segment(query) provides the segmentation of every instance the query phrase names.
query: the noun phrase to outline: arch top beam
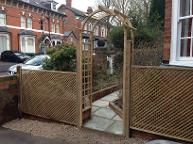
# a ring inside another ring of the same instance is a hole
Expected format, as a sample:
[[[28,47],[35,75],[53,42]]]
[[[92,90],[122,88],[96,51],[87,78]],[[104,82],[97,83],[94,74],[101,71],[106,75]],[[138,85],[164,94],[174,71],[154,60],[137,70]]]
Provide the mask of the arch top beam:
[[[104,7],[99,5],[98,8],[99,9],[95,11],[89,15],[88,16],[83,22],[81,29],[83,30],[85,26],[85,24],[90,20],[88,19],[92,19],[94,15],[96,15],[98,13],[103,12],[107,14],[105,15],[112,16],[117,16],[119,20],[123,23],[123,25],[130,29],[135,30],[135,29],[132,25],[127,16],[122,13],[119,11],[115,9],[108,9]],[[99,19],[95,19],[99,21],[102,19],[100,18]]]

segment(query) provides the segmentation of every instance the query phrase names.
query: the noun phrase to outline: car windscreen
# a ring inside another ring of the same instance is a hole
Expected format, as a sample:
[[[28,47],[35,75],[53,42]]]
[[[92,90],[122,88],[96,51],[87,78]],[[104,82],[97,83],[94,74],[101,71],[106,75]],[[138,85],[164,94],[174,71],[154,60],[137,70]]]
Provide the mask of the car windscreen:
[[[35,66],[39,66],[43,64],[43,61],[47,58],[44,56],[37,56],[33,57],[34,58],[27,60],[29,61],[24,62],[24,64],[29,65]]]

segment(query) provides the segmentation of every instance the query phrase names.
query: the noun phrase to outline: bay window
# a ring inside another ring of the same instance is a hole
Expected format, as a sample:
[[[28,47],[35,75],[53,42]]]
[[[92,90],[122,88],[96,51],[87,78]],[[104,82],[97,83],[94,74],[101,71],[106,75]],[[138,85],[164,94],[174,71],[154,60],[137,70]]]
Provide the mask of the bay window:
[[[28,53],[35,53],[35,37],[31,36],[20,36],[20,44],[21,52]]]

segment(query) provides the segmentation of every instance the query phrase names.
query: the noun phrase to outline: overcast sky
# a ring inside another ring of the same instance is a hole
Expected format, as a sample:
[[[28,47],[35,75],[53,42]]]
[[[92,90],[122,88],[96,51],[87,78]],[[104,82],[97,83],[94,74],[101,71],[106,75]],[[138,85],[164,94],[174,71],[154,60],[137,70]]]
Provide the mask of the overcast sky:
[[[97,6],[95,6],[96,2],[95,1],[97,0],[72,0],[72,7],[79,9],[86,12],[86,11],[88,7],[88,6],[95,7]],[[66,0],[54,0],[56,1],[60,4],[65,4]]]

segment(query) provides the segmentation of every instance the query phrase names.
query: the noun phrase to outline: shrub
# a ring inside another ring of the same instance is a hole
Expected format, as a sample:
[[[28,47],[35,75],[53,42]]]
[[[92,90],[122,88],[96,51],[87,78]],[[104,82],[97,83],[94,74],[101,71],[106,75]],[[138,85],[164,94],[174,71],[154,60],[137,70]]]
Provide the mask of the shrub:
[[[47,54],[52,58],[46,60],[43,66],[44,69],[46,70],[50,70],[67,71],[75,71],[76,69],[76,50],[74,46],[67,44],[61,44],[63,45],[59,45],[51,49],[47,50]]]

